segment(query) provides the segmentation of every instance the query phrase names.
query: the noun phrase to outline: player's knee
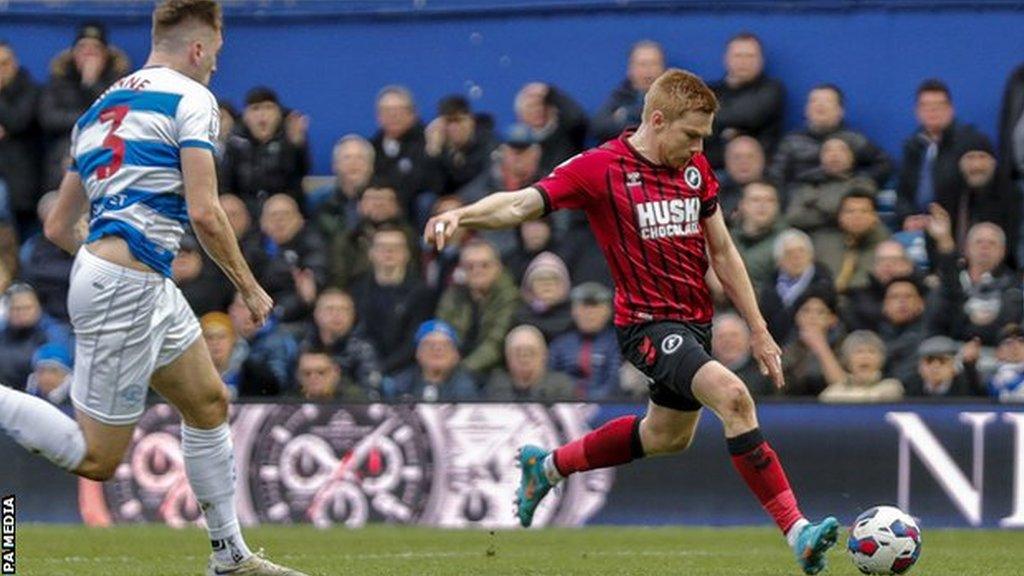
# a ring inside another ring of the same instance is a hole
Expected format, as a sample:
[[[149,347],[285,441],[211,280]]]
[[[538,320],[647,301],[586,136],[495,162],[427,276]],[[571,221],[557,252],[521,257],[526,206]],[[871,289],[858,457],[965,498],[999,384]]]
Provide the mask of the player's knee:
[[[187,410],[182,411],[187,424],[204,429],[214,428],[227,421],[229,399],[227,391],[224,386],[213,387],[204,393],[201,398],[197,398]]]
[[[754,415],[755,411],[754,401],[745,385],[735,376],[731,376],[726,379],[723,388],[723,401],[719,411],[727,418],[736,419],[748,419]]]

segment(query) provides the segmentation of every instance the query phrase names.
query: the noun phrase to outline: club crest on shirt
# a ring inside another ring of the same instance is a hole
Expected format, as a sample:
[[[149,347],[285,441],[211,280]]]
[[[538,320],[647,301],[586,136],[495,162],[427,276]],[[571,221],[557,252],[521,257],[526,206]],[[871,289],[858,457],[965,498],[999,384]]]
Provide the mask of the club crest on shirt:
[[[683,177],[686,182],[692,189],[696,190],[700,188],[702,183],[702,177],[699,169],[693,166],[689,166],[684,171]]]
[[[642,180],[639,172],[628,172],[626,175],[626,187],[633,187],[642,185]]]

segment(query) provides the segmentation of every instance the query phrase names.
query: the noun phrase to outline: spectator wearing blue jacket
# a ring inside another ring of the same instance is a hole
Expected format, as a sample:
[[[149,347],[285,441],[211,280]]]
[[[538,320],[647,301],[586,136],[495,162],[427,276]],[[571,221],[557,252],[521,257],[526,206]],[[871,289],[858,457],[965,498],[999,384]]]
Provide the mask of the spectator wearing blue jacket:
[[[610,289],[596,282],[588,282],[575,287],[571,292],[573,328],[567,333],[554,339],[550,347],[549,365],[551,370],[565,373],[573,379],[575,396],[581,400],[600,400],[611,399],[619,393],[618,374],[621,364],[619,348],[614,329],[610,324],[612,293]]]
[[[421,324],[415,333],[416,353],[416,364],[401,372],[393,379],[385,382],[385,394],[388,399],[433,402],[475,401],[479,394],[473,379],[464,369],[460,368],[459,339],[454,327],[441,320],[431,319]]]

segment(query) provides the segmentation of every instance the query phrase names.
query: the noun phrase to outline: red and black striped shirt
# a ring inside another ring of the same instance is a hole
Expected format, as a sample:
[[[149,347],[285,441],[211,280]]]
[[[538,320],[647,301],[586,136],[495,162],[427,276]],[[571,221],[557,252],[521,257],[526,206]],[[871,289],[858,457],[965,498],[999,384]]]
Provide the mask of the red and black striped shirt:
[[[718,182],[704,154],[696,154],[682,170],[655,165],[638,153],[626,139],[633,133],[627,130],[618,138],[571,158],[533,186],[544,196],[545,212],[564,208],[584,210],[607,261],[616,286],[615,303],[615,325],[622,326],[660,320],[706,323],[712,320],[713,305],[705,277],[708,264],[702,220],[714,214],[718,207]]]

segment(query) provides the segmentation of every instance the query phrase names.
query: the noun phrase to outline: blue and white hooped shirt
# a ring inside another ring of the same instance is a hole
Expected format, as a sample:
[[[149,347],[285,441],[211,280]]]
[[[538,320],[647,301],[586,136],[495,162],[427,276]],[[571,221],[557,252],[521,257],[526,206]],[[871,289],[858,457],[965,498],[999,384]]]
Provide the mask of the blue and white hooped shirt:
[[[104,93],[80,118],[73,129],[71,142],[72,170],[79,172],[91,205],[88,242],[110,235],[123,238],[135,258],[170,278],[172,261],[178,251],[180,240],[189,224],[179,150],[186,147],[198,147],[214,152],[219,128],[219,109],[215,98],[205,86],[178,72],[166,67],[148,67],[122,78]]]

